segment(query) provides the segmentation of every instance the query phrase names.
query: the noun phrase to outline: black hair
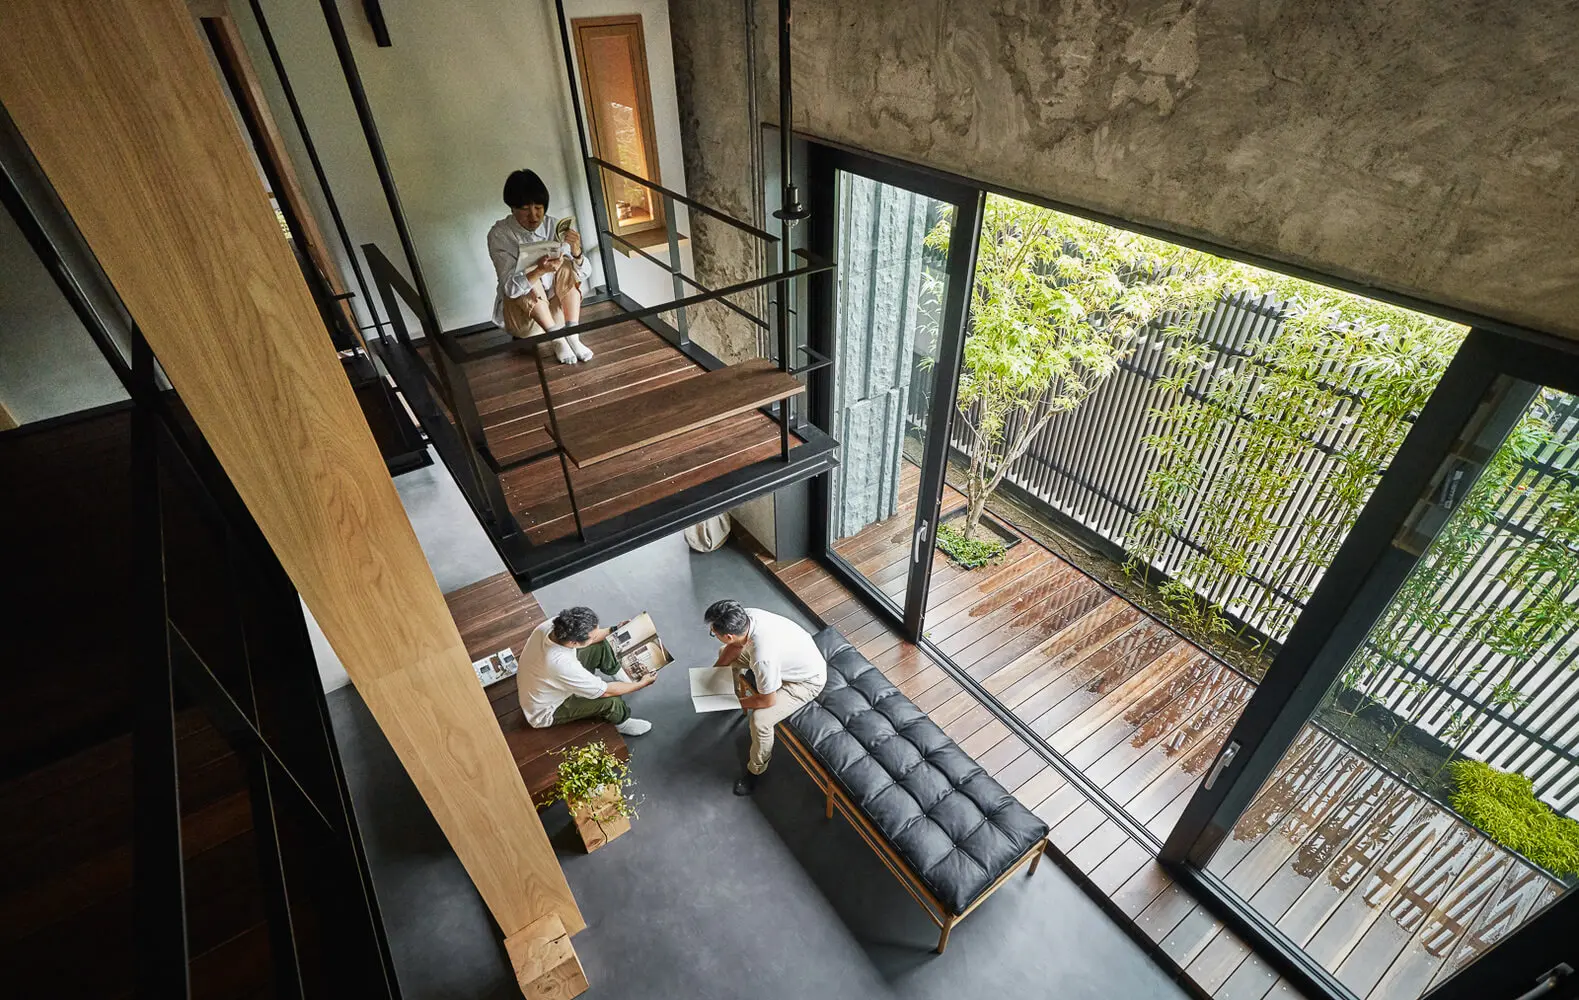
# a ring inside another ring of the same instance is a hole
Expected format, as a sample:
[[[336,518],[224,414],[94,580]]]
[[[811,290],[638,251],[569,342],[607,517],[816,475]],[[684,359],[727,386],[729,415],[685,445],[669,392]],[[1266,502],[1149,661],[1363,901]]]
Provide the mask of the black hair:
[[[742,635],[749,632],[751,623],[745,608],[737,600],[727,599],[718,601],[709,606],[704,613],[704,620],[717,634]]]
[[[576,606],[559,611],[553,620],[549,637],[559,644],[586,642],[599,623],[598,615],[590,608],[583,606]]]
[[[531,204],[541,204],[546,212],[549,205],[549,193],[545,183],[534,171],[527,169],[513,171],[508,177],[503,188],[503,199],[507,206],[513,210]]]

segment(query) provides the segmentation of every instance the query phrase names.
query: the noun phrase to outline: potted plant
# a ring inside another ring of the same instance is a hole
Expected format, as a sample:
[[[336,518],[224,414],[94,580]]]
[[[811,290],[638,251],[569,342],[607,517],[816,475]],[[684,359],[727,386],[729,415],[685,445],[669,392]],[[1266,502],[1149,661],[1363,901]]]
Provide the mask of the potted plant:
[[[587,851],[591,852],[628,831],[631,819],[636,815],[635,804],[626,791],[634,782],[627,763],[614,755],[601,740],[589,744],[569,748],[561,752],[554,798],[565,801]]]

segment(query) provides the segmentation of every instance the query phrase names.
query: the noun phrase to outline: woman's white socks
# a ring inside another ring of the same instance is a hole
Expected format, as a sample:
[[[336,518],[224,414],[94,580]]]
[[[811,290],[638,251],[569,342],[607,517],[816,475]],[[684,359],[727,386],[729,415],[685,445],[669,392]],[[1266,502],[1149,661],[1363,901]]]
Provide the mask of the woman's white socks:
[[[570,345],[569,340],[574,338],[560,337],[551,342],[553,346],[556,358],[560,364],[575,364],[577,360],[577,354]],[[553,332],[563,328],[563,323],[550,328],[547,332]]]
[[[594,357],[594,353],[582,343],[578,335],[572,334],[565,338],[577,359],[582,362],[590,361]]]

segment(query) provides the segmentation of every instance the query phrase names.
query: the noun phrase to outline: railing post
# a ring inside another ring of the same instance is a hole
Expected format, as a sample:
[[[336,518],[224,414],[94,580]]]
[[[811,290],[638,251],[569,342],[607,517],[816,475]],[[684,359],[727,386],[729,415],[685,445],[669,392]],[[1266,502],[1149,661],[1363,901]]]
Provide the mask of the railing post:
[[[670,257],[670,268],[675,299],[680,300],[685,297],[684,281],[681,275],[682,265],[677,224],[674,211],[675,204],[673,198],[665,194],[662,199]],[[683,304],[676,308],[676,327],[679,337],[679,343],[682,347],[690,343],[686,308]]]
[[[794,224],[806,216],[793,181],[793,115],[791,61],[791,0],[779,0],[779,45],[778,50],[780,123],[780,209],[774,214],[780,221],[780,274],[788,275],[792,268],[791,232]],[[790,320],[789,298],[793,287],[793,279],[786,277],[778,287],[776,301],[777,338],[780,370],[789,373],[791,367]],[[781,459],[788,463],[790,455],[790,422],[791,400],[779,401]]]
[[[589,194],[593,209],[593,232],[598,235],[599,250],[605,277],[605,289],[610,298],[616,298],[619,294],[619,288],[614,250],[611,240],[604,237],[612,231],[612,225],[609,220],[603,183],[603,173],[595,158],[588,156],[584,159],[589,186]],[[580,122],[578,107],[577,115]]]
[[[574,487],[568,461],[557,424],[557,417],[551,400],[550,391],[538,346],[533,343],[531,350],[543,397],[548,426],[560,464],[570,506],[579,539],[585,543],[586,537],[578,503],[575,496]]]

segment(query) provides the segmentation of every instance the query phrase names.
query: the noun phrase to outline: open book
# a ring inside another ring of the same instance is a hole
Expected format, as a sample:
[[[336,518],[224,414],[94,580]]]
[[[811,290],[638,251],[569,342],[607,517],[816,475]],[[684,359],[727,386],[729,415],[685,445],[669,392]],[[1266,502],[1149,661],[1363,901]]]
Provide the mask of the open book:
[[[650,614],[644,612],[610,632],[608,640],[621,666],[633,681],[640,681],[673,661],[658,635]]]
[[[546,256],[570,256],[569,246],[565,242],[565,234],[574,227],[574,218],[570,215],[556,221],[554,233],[551,239],[522,244],[518,252],[517,269],[523,274],[529,272]]]
[[[740,708],[740,701],[735,690],[732,670],[727,668],[695,667],[690,670],[690,687],[694,710],[699,714]]]

